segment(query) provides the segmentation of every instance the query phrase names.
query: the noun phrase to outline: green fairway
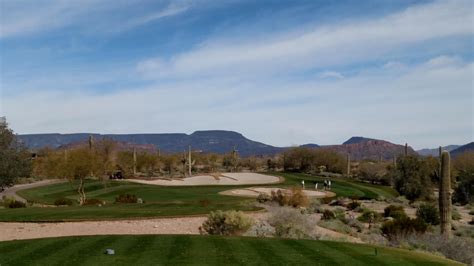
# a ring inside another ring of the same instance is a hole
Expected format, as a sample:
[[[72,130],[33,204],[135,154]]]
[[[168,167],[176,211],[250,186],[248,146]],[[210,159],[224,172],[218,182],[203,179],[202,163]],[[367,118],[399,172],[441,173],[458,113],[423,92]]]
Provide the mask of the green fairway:
[[[228,210],[232,209],[245,211],[258,210],[253,204],[255,200],[246,198],[220,195],[221,191],[250,186],[212,186],[172,187],[149,185],[127,182],[111,182],[87,181],[85,188],[87,197],[107,201],[104,206],[80,206],[49,208],[32,207],[21,209],[0,209],[0,221],[50,221],[83,220],[120,219],[139,217],[152,217],[179,216],[201,214],[206,214],[214,210]],[[375,198],[382,196],[387,198],[396,196],[396,192],[389,187],[366,184],[344,179],[333,179],[333,190],[338,196]],[[69,198],[75,201],[77,200],[76,184],[67,182],[18,191],[19,195],[31,201],[46,204],[52,204],[57,198]],[[322,178],[296,173],[273,173],[285,177],[284,183],[260,186],[287,187],[298,185],[304,179],[309,189],[314,181],[323,182]],[[115,197],[124,193],[134,194],[144,200],[146,204],[113,204]]]
[[[455,262],[435,256],[404,250],[382,247],[377,247],[377,255],[374,246],[338,242],[303,240],[246,238],[239,237],[195,236],[167,236],[139,235],[137,236],[102,236],[51,238],[47,239],[0,242],[0,265],[4,266],[9,265],[460,265]],[[115,249],[115,255],[105,255],[104,251],[108,248]]]

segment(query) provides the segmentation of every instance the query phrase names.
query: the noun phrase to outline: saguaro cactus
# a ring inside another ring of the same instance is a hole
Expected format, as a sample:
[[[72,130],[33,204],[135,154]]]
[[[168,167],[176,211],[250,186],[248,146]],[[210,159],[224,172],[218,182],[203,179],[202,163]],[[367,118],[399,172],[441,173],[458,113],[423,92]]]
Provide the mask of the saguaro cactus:
[[[404,153],[405,157],[408,156],[408,144],[407,143],[405,144]]]
[[[441,226],[440,224],[441,229],[441,233],[445,238],[449,238],[451,233],[451,192],[450,163],[450,155],[448,151],[443,151],[441,155],[441,173],[439,185],[439,203]]]
[[[133,151],[133,175],[136,176],[137,172],[137,159],[136,148],[134,148]]]
[[[93,136],[91,135],[90,134],[88,141],[90,151],[91,150],[92,150],[94,142]]]
[[[351,172],[351,164],[350,155],[348,152],[346,159],[347,157],[347,168],[346,170],[347,176],[350,176]]]
[[[188,175],[191,176],[192,174],[192,167],[195,163],[196,162],[192,160],[192,156],[191,147],[189,144],[188,157],[187,161],[188,169]]]
[[[393,166],[396,170],[397,166],[397,157],[395,154],[393,157]]]

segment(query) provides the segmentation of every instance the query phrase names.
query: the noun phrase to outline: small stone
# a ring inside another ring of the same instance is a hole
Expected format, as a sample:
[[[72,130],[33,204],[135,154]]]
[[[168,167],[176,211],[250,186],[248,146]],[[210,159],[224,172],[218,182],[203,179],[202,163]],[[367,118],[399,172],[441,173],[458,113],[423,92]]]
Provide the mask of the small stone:
[[[114,255],[115,253],[114,249],[106,249],[105,252],[105,254],[110,255]]]

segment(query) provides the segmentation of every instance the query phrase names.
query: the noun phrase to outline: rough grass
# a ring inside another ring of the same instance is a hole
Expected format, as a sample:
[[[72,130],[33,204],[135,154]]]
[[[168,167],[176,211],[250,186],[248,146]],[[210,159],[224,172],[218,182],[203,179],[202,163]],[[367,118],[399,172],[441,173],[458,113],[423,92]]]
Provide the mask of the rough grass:
[[[382,247],[377,247],[377,256],[374,246],[339,242],[281,239],[268,239],[237,237],[199,236],[165,236],[139,235],[137,236],[102,236],[51,238],[46,239],[0,242],[0,265],[7,265],[460,265],[455,262],[431,255],[405,250]],[[116,255],[105,255],[104,250],[110,248],[115,249]]]

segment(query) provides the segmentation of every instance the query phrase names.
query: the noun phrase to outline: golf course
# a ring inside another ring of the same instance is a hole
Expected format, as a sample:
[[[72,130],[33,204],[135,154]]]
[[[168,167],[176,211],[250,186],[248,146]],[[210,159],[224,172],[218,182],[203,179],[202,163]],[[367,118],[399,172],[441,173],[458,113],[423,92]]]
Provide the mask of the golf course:
[[[229,210],[256,211],[260,209],[254,206],[255,199],[250,199],[218,194],[229,189],[245,188],[250,187],[241,185],[237,186],[163,186],[142,184],[124,181],[107,181],[87,180],[85,187],[88,199],[96,199],[106,202],[101,206],[94,205],[84,206],[42,207],[33,207],[13,209],[0,209],[0,221],[50,221],[105,220],[139,218],[166,217],[207,214],[211,211],[220,210]],[[77,182],[64,182],[35,188],[21,190],[16,193],[27,200],[39,204],[52,205],[56,199],[66,198],[77,202]],[[332,189],[336,196],[358,198],[374,199],[379,197],[392,198],[398,194],[390,187],[368,184],[346,179],[338,179],[333,182]],[[268,173],[277,175],[284,178],[283,183],[260,185],[266,187],[289,188],[293,186],[301,186],[301,181],[305,180],[310,190],[312,182],[322,183],[325,178],[296,173]],[[116,197],[122,194],[132,194],[144,200],[144,204],[118,204],[114,203]]]

